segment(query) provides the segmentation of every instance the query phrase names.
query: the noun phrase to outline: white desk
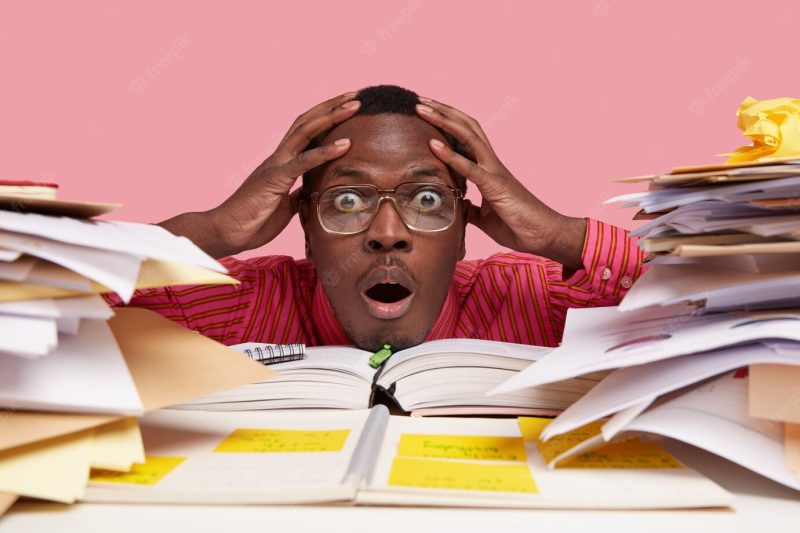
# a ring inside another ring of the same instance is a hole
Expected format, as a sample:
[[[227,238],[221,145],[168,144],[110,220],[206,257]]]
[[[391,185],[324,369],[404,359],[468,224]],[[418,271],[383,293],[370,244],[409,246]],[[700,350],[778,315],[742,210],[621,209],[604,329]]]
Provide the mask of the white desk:
[[[640,512],[598,511],[553,511],[405,508],[334,506],[280,507],[254,506],[222,506],[214,507],[80,504],[72,506],[27,502],[16,504],[0,522],[0,533],[73,532],[154,533],[160,531],[199,533],[217,531],[236,533],[255,531],[296,533],[308,531],[327,533],[342,531],[349,533],[424,533],[431,532],[486,533],[524,531],[529,532],[581,532],[635,530],[639,533],[685,533],[689,531],[751,533],[769,528],[770,533],[782,531],[800,531],[800,493],[785,488],[715,456],[676,442],[664,445],[686,464],[702,472],[736,495],[736,509],[732,511],[662,511]]]

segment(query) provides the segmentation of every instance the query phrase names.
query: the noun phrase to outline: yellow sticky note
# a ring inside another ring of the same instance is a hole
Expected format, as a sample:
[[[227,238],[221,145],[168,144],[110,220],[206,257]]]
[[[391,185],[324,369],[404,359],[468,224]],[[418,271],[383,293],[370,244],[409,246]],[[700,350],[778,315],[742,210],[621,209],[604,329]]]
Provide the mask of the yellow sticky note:
[[[524,493],[537,493],[538,489],[528,466],[523,464],[503,464],[448,461],[398,457],[393,460],[388,485],[423,488],[469,490]]]
[[[556,468],[678,468],[682,465],[655,442],[644,442],[636,437],[628,440],[606,444],[596,449],[576,456],[558,464]],[[590,438],[600,434],[604,421],[593,422],[561,435],[556,436],[545,442],[538,440],[542,430],[550,423],[551,419],[527,417],[520,417],[518,422],[525,441],[535,443],[544,461],[548,463],[558,456]]]
[[[540,419],[520,418],[519,421],[520,428],[526,441],[535,443],[545,462],[549,462],[554,458],[586,440],[599,434],[604,422],[602,421],[593,422],[569,432],[553,437],[546,442],[539,441],[539,436],[542,430],[550,423],[551,419]]]
[[[397,456],[460,459],[510,461],[525,462],[527,458],[523,439],[519,437],[446,435],[428,434],[401,434]]]
[[[537,442],[542,432],[550,423],[553,420],[549,418],[533,417],[518,417],[518,423],[523,439],[527,442]]]
[[[276,429],[238,429],[233,432],[215,448],[213,452],[220,452],[243,453],[247,452],[268,453],[303,452],[328,452],[341,451],[350,433],[350,429],[330,430],[298,430]]]
[[[90,482],[99,482],[118,483],[142,485],[155,485],[187,458],[183,457],[147,456],[144,463],[138,463],[133,465],[130,472],[124,473],[109,470],[97,469],[93,469],[90,478]]]
[[[682,466],[669,453],[654,442],[644,442],[637,438],[624,441],[610,443],[590,452],[578,455],[562,464],[557,465],[557,468],[678,468]]]

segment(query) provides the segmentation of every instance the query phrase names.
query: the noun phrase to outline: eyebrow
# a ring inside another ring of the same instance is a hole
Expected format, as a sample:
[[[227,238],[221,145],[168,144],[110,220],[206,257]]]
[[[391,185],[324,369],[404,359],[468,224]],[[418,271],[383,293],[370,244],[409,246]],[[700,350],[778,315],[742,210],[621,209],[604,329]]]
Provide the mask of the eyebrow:
[[[441,172],[438,168],[434,167],[417,167],[406,173],[406,177],[411,177],[413,178],[423,176],[430,176],[439,177],[441,176]]]
[[[362,170],[353,168],[345,167],[337,167],[332,170],[332,177],[351,177],[361,179],[365,179],[369,177],[368,173]]]

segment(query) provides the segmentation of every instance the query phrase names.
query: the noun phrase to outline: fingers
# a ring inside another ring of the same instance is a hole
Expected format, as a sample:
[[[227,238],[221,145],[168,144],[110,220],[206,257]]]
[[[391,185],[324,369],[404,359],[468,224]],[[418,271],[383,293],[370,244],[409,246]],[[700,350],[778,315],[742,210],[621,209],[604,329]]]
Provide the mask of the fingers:
[[[482,195],[486,196],[487,190],[491,190],[497,185],[497,181],[502,178],[490,173],[473,161],[459,154],[454,151],[444,143],[436,139],[430,139],[429,144],[434,155],[447,165],[470,181],[476,184],[481,191]]]
[[[416,106],[419,116],[437,128],[442,130],[448,133],[454,137],[466,147],[468,153],[475,158],[476,162],[486,165],[491,165],[496,158],[491,148],[478,133],[474,130],[463,120],[454,116],[445,115],[429,106],[422,104]]]
[[[311,116],[317,115],[337,108],[349,101],[354,99],[357,93],[353,91],[335,97],[316,105],[307,111],[298,116],[289,129],[287,135],[294,131],[298,125],[306,121]]]
[[[283,182],[288,184],[284,192],[288,192],[291,187],[298,176],[327,162],[342,156],[349,148],[351,143],[349,139],[339,139],[331,143],[306,151],[302,152],[280,167],[280,172]]]
[[[307,147],[312,140],[328,130],[350,118],[356,113],[360,106],[360,102],[349,97],[352,93],[348,93],[317,106],[299,117],[292,126],[276,151],[282,152],[285,158],[294,157]]]
[[[455,117],[467,124],[485,143],[491,147],[489,140],[478,121],[462,111],[446,104],[441,103],[426,97],[419,97],[420,101],[444,115]]]

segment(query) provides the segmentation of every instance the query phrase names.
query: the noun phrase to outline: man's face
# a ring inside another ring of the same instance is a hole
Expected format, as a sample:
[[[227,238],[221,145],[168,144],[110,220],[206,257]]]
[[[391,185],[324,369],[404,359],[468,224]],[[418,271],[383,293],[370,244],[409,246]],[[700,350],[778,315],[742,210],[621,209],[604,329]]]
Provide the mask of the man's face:
[[[306,236],[306,255],[315,265],[324,290],[345,331],[357,346],[374,351],[386,343],[398,350],[421,343],[429,332],[445,300],[457,260],[463,259],[465,223],[461,201],[456,206],[455,219],[448,229],[434,232],[413,231],[405,225],[391,200],[381,201],[376,216],[365,230],[352,235],[332,234],[321,227],[313,200],[301,205],[301,218]],[[428,142],[431,137],[447,142],[438,130],[417,117],[399,115],[381,114],[372,116],[357,116],[332,129],[321,142],[328,143],[340,138],[351,138],[351,146],[345,155],[315,170],[309,184],[312,192],[338,185],[371,184],[381,189],[392,189],[403,182],[434,182],[457,188],[448,168],[431,153]]]

